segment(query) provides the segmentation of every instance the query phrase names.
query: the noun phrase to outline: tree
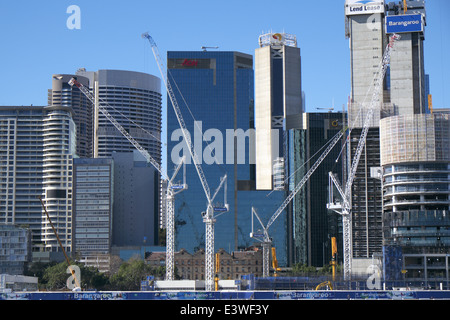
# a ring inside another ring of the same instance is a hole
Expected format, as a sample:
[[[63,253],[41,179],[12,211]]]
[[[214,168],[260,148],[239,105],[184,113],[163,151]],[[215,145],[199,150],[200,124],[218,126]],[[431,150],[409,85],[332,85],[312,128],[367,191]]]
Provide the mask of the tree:
[[[65,262],[47,267],[43,273],[41,284],[42,287],[48,290],[63,290],[68,288],[66,284],[67,280],[70,275],[66,273],[68,266],[66,262]]]
[[[145,279],[146,276],[152,274],[152,269],[141,259],[133,258],[128,261],[123,263],[120,267],[117,273],[111,276],[110,279],[111,286],[116,290],[124,290],[131,291],[140,290],[140,285],[141,281]]]

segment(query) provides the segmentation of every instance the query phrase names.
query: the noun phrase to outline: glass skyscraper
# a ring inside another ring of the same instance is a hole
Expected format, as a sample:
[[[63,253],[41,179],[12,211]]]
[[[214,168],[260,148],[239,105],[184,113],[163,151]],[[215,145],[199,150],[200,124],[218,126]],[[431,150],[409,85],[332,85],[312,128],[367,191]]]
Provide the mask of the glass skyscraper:
[[[227,174],[227,200],[230,210],[218,217],[215,226],[215,251],[223,248],[229,252],[247,248],[256,243],[249,235],[252,230],[252,206],[256,209],[265,225],[284,199],[284,191],[256,191],[254,156],[254,76],[252,56],[237,52],[203,51],[197,52],[173,51],[168,53],[167,65],[168,77],[200,161],[212,195],[220,183],[220,178]],[[179,124],[170,101],[168,101],[167,123],[168,133],[167,153],[168,173],[169,178],[181,156],[185,155],[189,157],[186,172],[188,189],[177,195],[175,201],[175,236],[176,250],[184,249],[194,252],[205,247],[205,227],[201,213],[206,210],[207,200],[198,175],[188,153],[183,140]],[[281,266],[286,263],[286,216],[282,214],[272,226],[269,232],[273,239],[273,244],[277,250],[277,258]],[[223,188],[215,199],[223,205]]]

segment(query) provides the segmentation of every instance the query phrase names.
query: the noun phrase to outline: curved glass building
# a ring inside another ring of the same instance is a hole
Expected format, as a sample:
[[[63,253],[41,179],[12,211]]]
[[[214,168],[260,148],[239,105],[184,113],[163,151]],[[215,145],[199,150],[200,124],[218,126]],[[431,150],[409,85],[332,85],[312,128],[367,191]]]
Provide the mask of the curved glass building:
[[[42,134],[43,138],[43,165],[42,169],[43,189],[43,200],[50,218],[66,251],[70,251],[72,243],[71,237],[72,227],[72,163],[76,147],[76,141],[75,124],[72,118],[73,110],[70,108],[56,107],[50,106],[44,109],[45,113],[43,120]],[[50,223],[45,214],[43,214],[42,232],[41,237],[47,251],[59,251],[59,245]]]
[[[383,170],[383,222],[384,242],[385,246],[395,246],[400,247],[403,255],[403,270],[407,270],[406,279],[448,279],[448,262],[450,246],[450,122],[449,114],[434,114],[422,114],[394,116],[380,120],[381,140],[381,162]]]
[[[100,70],[93,72],[80,69],[75,74],[87,77],[91,88],[97,100],[95,104],[102,103],[111,107],[108,111],[150,154],[157,162],[161,163],[161,127],[162,115],[161,82],[158,77],[145,73],[121,70]],[[110,157],[113,151],[118,152],[129,152],[135,150],[134,146],[105,118],[101,112],[96,111],[94,121],[94,157]]]

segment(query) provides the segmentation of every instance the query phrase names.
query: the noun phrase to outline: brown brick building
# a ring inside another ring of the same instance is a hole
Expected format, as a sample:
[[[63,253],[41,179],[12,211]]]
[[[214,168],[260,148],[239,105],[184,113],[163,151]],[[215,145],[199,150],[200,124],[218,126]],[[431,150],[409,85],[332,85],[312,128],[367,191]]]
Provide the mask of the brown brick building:
[[[244,251],[235,251],[230,254],[223,249],[218,250],[219,259],[220,265],[219,278],[223,280],[237,280],[243,275],[253,274],[256,276],[262,276],[263,255],[261,248],[252,247]],[[192,254],[182,248],[180,251],[176,252],[174,257],[176,272],[176,277],[186,280],[204,280],[205,276],[205,251],[202,249]],[[146,263],[154,267],[165,266],[165,252],[152,252],[146,256]]]

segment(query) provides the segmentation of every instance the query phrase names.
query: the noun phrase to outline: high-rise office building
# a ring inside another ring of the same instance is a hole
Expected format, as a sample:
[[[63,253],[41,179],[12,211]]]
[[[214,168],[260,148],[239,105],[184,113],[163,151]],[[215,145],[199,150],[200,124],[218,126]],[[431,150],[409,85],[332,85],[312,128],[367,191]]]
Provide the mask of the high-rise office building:
[[[350,47],[351,85],[350,100],[348,106],[348,125],[352,130],[348,139],[347,152],[347,167],[350,168],[357,148],[367,114],[368,109],[372,107],[371,103],[375,78],[382,60],[387,42],[384,23],[385,11],[385,0],[374,0],[367,3],[355,0],[346,0],[345,5],[346,27],[346,36],[349,40]],[[369,128],[364,149],[361,155],[352,187],[352,252],[353,258],[370,258],[373,254],[382,252],[382,211],[381,180],[371,175],[371,168],[380,168],[379,135],[379,119],[392,110],[390,103],[388,90],[389,84],[385,77],[380,104],[376,106]],[[346,182],[346,176],[342,183]]]
[[[333,211],[329,211],[326,206],[328,199],[329,180],[328,173],[333,172],[339,180],[343,181],[343,165],[345,161],[345,152],[341,152],[345,139],[342,145],[338,144],[324,160],[307,182],[303,190],[299,193],[299,197],[304,197],[305,209],[296,211],[294,220],[298,224],[303,223],[303,228],[294,228],[299,231],[294,239],[302,239],[296,246],[307,256],[302,261],[307,261],[310,266],[324,266],[329,264],[331,255],[331,238],[336,237],[339,248],[342,248],[342,228],[340,215]],[[304,128],[303,151],[305,162],[305,171],[309,170],[320,155],[324,145],[330,142],[346,125],[346,114],[337,112],[329,112],[325,113],[305,113],[303,121]],[[338,255],[339,259],[342,259],[342,255]]]
[[[383,170],[383,195],[384,245],[400,248],[403,258],[403,270],[407,270],[405,277],[410,280],[449,280],[449,267],[447,262],[450,245],[450,220],[449,216],[450,206],[450,119],[449,114],[441,113],[433,114],[419,114],[392,116],[381,120],[381,162]]]
[[[158,244],[158,224],[159,212],[160,180],[158,171],[136,150],[132,152],[112,152],[112,158],[114,165],[114,197],[113,210],[112,245],[117,247],[136,246],[150,246]]]
[[[145,73],[121,70],[109,70],[87,71],[82,67],[75,74],[89,79],[90,89],[96,101],[94,105],[94,157],[107,158],[116,158],[115,165],[123,169],[115,171],[116,179],[113,222],[114,228],[113,246],[139,246],[158,243],[154,239],[157,234],[157,226],[153,219],[158,219],[159,211],[159,194],[156,198],[154,194],[155,183],[159,185],[159,173],[155,175],[156,170],[153,170],[151,164],[146,164],[142,159],[136,160],[136,149],[99,110],[99,105],[105,107],[111,116],[120,123],[123,128],[161,165],[161,127],[162,115],[161,82],[158,77]],[[120,184],[119,180],[123,180],[124,184]],[[127,202],[131,197],[133,201]],[[127,169],[131,175],[126,173]]]
[[[42,176],[44,159],[43,152],[43,128],[44,106],[1,106],[0,111],[0,126],[1,130],[0,141],[0,173],[1,177],[0,186],[0,223],[7,224],[28,225],[32,232],[32,242],[37,243],[41,242],[42,207],[37,197],[43,194],[43,180]]]
[[[350,54],[350,73],[351,79],[350,101],[348,106],[349,124],[358,128],[362,128],[371,101],[374,81],[384,54],[385,48],[388,42],[386,37],[384,25],[385,9],[385,0],[380,0],[366,1],[367,3],[356,0],[346,0],[345,4],[346,32],[346,36],[349,40]],[[373,118],[371,123],[371,127],[378,127],[378,122],[380,118],[380,111],[374,113]],[[389,96],[387,90],[386,80],[381,100],[382,103],[389,102]],[[381,112],[385,106],[377,106]]]
[[[222,248],[229,252],[251,246],[256,242],[250,238],[253,205],[266,224],[284,198],[284,192],[276,191],[255,191],[254,145],[254,83],[253,60],[251,55],[235,52],[208,51],[204,52],[168,52],[168,77],[174,90],[180,109],[202,165],[211,193],[215,191],[222,177],[227,173],[227,201],[229,205],[229,211],[217,217],[215,225],[215,250]],[[184,143],[177,119],[169,100],[168,107],[168,142],[167,155],[169,176],[182,155],[187,156],[189,163],[186,167],[187,189],[176,196],[175,207],[176,232],[175,239],[177,250],[183,248],[192,253],[205,246],[205,227],[201,213],[206,210],[206,197],[196,171]],[[282,214],[270,230],[277,252],[277,257],[281,265],[286,264],[286,216]],[[223,206],[223,188],[215,200]]]
[[[2,146],[1,151],[2,196],[1,205],[1,222],[23,225],[29,225],[32,232],[33,251],[60,252],[60,246],[49,222],[37,197],[41,197],[52,222],[66,251],[70,252],[72,244],[71,234],[72,226],[72,160],[75,154],[76,144],[75,124],[72,119],[73,112],[70,107],[62,106],[55,106],[39,107],[31,106],[29,107],[0,107],[0,114],[2,133],[0,142]]]
[[[98,109],[98,104],[109,106],[108,111],[129,133],[142,147],[146,149],[157,162],[161,163],[161,126],[162,116],[161,93],[161,84],[160,79],[152,75],[138,72],[119,70],[109,70],[87,71],[81,68],[75,74],[88,78],[90,87],[96,100],[96,106],[94,106],[94,157],[110,157],[113,151],[118,152],[129,152],[135,150],[134,146],[110,123]]]
[[[256,190],[277,190],[285,193],[285,196],[294,189],[302,177],[303,160],[301,139],[304,134],[302,126],[303,114],[303,97],[301,75],[301,57],[295,36],[287,33],[270,33],[259,36],[259,47],[255,51],[255,91],[256,177]],[[288,234],[287,251],[287,258],[288,264],[300,262],[307,264],[304,247],[305,243],[302,239],[301,232],[297,232],[302,220],[295,220],[295,216],[304,211],[304,199],[298,195],[286,206],[286,230]]]
[[[282,33],[269,33],[259,37],[260,47],[255,50],[255,118],[256,140],[256,189],[261,190],[284,189],[284,183],[286,176],[285,168],[288,157],[286,147],[286,135],[288,131],[302,128],[302,113],[303,115],[301,80],[301,63],[300,50],[297,46],[297,41],[294,35]]]
[[[401,115],[408,114],[419,114],[426,113],[428,108],[427,83],[424,64],[424,46],[426,19],[425,0],[415,0],[413,1],[407,0],[405,9],[403,3],[397,3],[393,2],[389,3],[387,14],[385,18],[385,28],[388,35],[396,33],[402,37],[396,42],[391,54],[390,73],[390,100],[393,105],[395,114]]]
[[[384,252],[388,258],[392,256],[391,246],[399,246],[404,253],[403,270],[408,269],[408,278],[420,278],[416,276],[427,272],[424,256],[409,257],[405,255],[441,254],[446,242],[446,234],[441,232],[446,226],[445,213],[448,209],[446,185],[446,160],[439,158],[449,134],[448,123],[439,118],[429,114],[428,96],[430,89],[424,66],[424,34],[427,20],[424,0],[410,0],[386,3],[380,0],[379,11],[377,1],[366,4],[351,0],[346,0],[347,35],[350,39],[352,63],[352,93],[349,108],[349,124],[360,128],[367,106],[357,99],[364,94],[364,90],[357,94],[357,87],[365,82],[357,80],[357,76],[372,79],[374,75],[365,73],[357,57],[371,60],[371,51],[385,43],[390,35],[395,33],[401,36],[392,49],[389,66],[386,76],[383,94],[383,101],[375,115],[360,162],[354,185],[352,202],[353,218],[353,257],[370,257],[371,253]],[[360,131],[353,130],[351,139],[349,155],[353,155]],[[369,170],[382,167],[382,180],[371,176]],[[360,110],[362,116],[359,122],[352,122]],[[366,83],[364,88],[370,94],[370,83]],[[430,257],[431,260],[437,259],[442,261],[442,257]],[[423,234],[418,227],[429,230]],[[410,274],[408,263],[413,265]],[[370,12],[364,12],[368,8],[372,8]],[[420,265],[425,266],[420,272]],[[379,196],[383,191],[383,199]]]
[[[93,157],[94,145],[93,127],[94,121],[93,105],[85,95],[76,87],[71,86],[68,82],[74,77],[85,86],[89,88],[89,80],[85,77],[66,74],[55,74],[52,78],[52,89],[48,89],[48,105],[54,107],[59,106],[70,107],[73,111],[73,117],[76,127],[76,153],[78,157],[89,158]]]
[[[73,207],[74,211],[72,236],[73,240],[73,250],[76,254],[79,262],[83,263],[87,266],[92,266],[103,272],[109,271],[110,259],[110,251],[112,244],[112,233],[114,189],[114,166],[111,158],[75,158],[73,161]]]

